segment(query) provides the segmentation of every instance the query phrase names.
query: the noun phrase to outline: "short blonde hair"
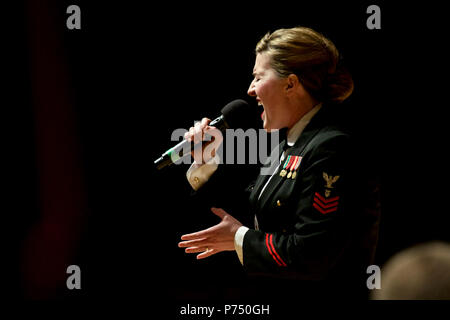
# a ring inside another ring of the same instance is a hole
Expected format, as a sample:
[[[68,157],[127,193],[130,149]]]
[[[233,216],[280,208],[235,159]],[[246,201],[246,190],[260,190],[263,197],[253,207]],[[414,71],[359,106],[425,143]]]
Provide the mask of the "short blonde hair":
[[[354,87],[353,80],[349,72],[342,65],[338,50],[332,42],[321,34],[309,28],[303,27],[296,27],[288,29],[279,29],[271,33],[267,33],[258,43],[255,50],[256,54],[261,53],[267,53],[270,58],[272,68],[277,72],[280,77],[286,77],[291,74],[295,74],[309,94],[319,101],[326,102],[341,102],[348,98],[352,93]]]

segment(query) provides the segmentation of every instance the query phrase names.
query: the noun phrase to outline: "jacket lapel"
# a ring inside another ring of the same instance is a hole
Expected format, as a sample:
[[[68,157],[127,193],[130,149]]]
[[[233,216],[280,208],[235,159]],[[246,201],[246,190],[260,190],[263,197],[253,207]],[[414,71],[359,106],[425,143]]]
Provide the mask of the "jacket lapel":
[[[285,159],[286,159],[288,155],[297,155],[303,156],[304,150],[308,144],[312,139],[323,127],[326,118],[326,114],[322,108],[315,116],[306,127],[294,145],[287,151]],[[261,181],[260,185],[256,194],[256,204],[255,206],[256,212],[260,212],[264,208],[276,189],[285,178],[281,177],[279,173],[281,166],[281,164],[272,178],[258,201],[258,196],[262,187],[267,182],[268,176]],[[261,176],[261,174],[258,178],[258,181]],[[264,184],[261,182],[264,181]],[[280,155],[281,158],[281,152]]]
[[[264,175],[260,174],[257,179],[254,187],[250,196],[250,202],[253,208],[255,206],[262,189],[266,184],[271,175],[267,174]],[[285,138],[272,152],[270,156],[264,166],[265,170],[269,170],[270,166],[271,166],[273,157],[276,157],[277,161],[275,165],[273,165],[277,168],[272,168],[271,172],[278,171],[279,164],[279,160],[282,154],[284,146],[286,142]]]

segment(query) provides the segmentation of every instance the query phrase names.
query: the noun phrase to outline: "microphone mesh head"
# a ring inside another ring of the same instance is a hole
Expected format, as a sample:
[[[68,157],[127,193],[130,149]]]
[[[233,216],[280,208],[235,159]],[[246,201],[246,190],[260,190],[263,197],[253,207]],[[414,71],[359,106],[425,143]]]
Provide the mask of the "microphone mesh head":
[[[254,111],[245,100],[238,99],[229,103],[224,107],[222,108],[221,112],[223,115],[225,120],[229,127],[234,129],[238,128],[247,129],[256,127],[256,119]]]

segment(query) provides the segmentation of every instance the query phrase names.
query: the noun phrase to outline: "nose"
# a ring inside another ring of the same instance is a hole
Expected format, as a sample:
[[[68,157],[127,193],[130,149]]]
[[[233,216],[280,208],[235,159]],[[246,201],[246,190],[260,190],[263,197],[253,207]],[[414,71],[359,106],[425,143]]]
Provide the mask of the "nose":
[[[254,97],[256,96],[255,88],[254,84],[254,80],[253,80],[250,85],[247,92],[248,95]]]

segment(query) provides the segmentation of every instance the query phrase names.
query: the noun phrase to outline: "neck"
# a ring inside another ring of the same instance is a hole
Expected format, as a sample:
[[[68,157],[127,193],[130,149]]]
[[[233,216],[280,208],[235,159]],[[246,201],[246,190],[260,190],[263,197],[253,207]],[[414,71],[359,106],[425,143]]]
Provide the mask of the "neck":
[[[305,103],[300,104],[293,110],[296,110],[293,117],[290,118],[292,119],[290,122],[288,126],[287,126],[289,131],[301,118],[315,107],[318,103],[312,100]]]

